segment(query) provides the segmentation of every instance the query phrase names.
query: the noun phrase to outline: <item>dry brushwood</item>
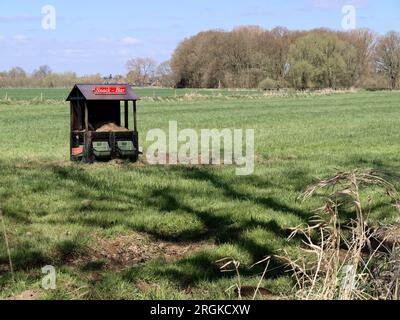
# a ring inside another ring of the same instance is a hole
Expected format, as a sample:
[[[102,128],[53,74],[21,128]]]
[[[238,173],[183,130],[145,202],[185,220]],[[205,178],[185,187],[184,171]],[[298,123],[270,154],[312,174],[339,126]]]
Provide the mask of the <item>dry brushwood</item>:
[[[221,272],[235,272],[237,279],[237,283],[228,288],[225,292],[230,292],[233,288],[240,301],[245,296],[251,295],[253,300],[256,300],[258,296],[263,297],[269,297],[273,295],[266,289],[261,287],[263,280],[264,280],[270,264],[271,257],[267,257],[262,260],[251,266],[250,269],[251,269],[258,265],[264,264],[265,262],[266,266],[262,274],[256,287],[243,286],[242,284],[240,272],[240,262],[232,258],[226,258],[216,261],[216,263],[222,264],[220,267]]]
[[[376,262],[378,255],[378,249],[365,256],[364,249],[370,246],[370,240],[374,235],[368,227],[366,221],[371,210],[372,198],[368,197],[366,206],[362,201],[361,189],[365,187],[378,187],[395,202],[395,207],[399,208],[399,196],[393,185],[377,175],[375,171],[364,171],[356,170],[347,172],[340,172],[330,179],[320,181],[308,188],[300,198],[304,201],[315,196],[321,191],[329,190],[329,194],[325,196],[324,206],[318,210],[312,226],[300,226],[294,229],[289,239],[293,238],[297,234],[301,234],[305,240],[303,240],[305,254],[295,261],[286,253],[279,258],[284,259],[293,272],[296,284],[296,297],[302,299],[326,300],[339,299],[345,300],[360,299],[377,299],[382,298],[377,287],[378,283],[376,276],[370,269],[372,262]],[[355,214],[354,218],[345,228],[350,231],[351,237],[346,236],[342,231],[341,218],[341,209],[347,206],[352,208]],[[398,290],[398,264],[396,272],[392,272],[397,278],[389,284],[385,298],[392,298]],[[318,233],[318,243],[314,239],[315,233]]]

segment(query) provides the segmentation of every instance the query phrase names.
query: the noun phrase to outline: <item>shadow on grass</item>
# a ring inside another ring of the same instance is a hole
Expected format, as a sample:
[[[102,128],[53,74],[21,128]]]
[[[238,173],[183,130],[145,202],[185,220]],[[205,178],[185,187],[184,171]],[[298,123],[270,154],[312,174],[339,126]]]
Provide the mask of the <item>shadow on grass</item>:
[[[44,212],[35,218],[36,224],[41,217],[46,218],[46,223],[57,225],[68,224],[76,224],[105,229],[118,226],[147,233],[156,239],[176,242],[189,241],[211,241],[219,245],[225,244],[233,245],[250,256],[253,263],[266,256],[276,254],[276,246],[270,246],[268,241],[259,242],[247,235],[254,230],[266,231],[275,240],[285,242],[288,235],[280,223],[274,219],[274,215],[291,215],[305,222],[310,216],[308,212],[290,206],[271,196],[265,197],[241,190],[247,185],[260,189],[275,188],[270,181],[258,176],[243,177],[240,181],[240,187],[236,185],[238,177],[221,177],[212,169],[200,167],[189,168],[179,167],[168,167],[162,170],[167,171],[170,179],[180,179],[194,183],[205,183],[210,184],[207,197],[212,201],[216,193],[225,203],[237,202],[239,207],[242,202],[265,210],[272,217],[265,219],[255,218],[251,215],[244,215],[236,218],[231,215],[228,207],[225,213],[223,208],[217,212],[212,208],[198,208],[181,198],[198,198],[205,197],[191,190],[169,186],[148,188],[139,192],[122,183],[105,181],[101,176],[83,166],[66,166],[54,164],[33,164],[20,170],[18,174],[24,177],[24,183],[29,186],[33,181],[29,179],[31,171],[43,174],[52,179],[49,183],[55,192],[64,192],[68,190],[67,197],[77,204],[75,212]],[[216,259],[223,258],[204,254],[199,254],[186,258],[160,270],[160,274],[184,285],[193,284],[206,278],[210,280],[221,277],[221,273],[215,266]],[[178,214],[182,212],[194,217],[201,222],[202,228],[189,227],[169,233],[155,228],[135,226],[125,217],[132,214],[131,208],[136,208],[137,203],[158,213],[160,218],[171,213]],[[39,251],[13,248],[13,259],[17,261],[17,268],[25,268],[39,266],[48,261],[47,254]],[[53,247],[62,259],[59,263],[66,262],[81,249],[76,244],[67,240],[55,241]],[[88,207],[80,208],[78,203],[93,196],[91,190],[96,190],[96,199],[116,204],[128,204],[124,207],[116,207],[111,210],[117,214],[114,218],[108,215],[110,208]],[[118,169],[118,175],[122,175],[130,170],[139,170],[149,178],[159,179],[160,168],[138,168],[126,166]],[[26,224],[31,223],[30,217],[19,210],[15,210],[8,204],[9,210],[5,211],[6,215],[17,223]],[[1,167],[6,175],[14,175],[17,169],[10,164],[0,163]],[[304,176],[298,176],[296,184],[304,183]],[[279,267],[279,261],[273,261],[272,267]],[[90,216],[91,211],[95,211],[98,216]],[[2,255],[0,261],[6,260]],[[52,219],[48,219],[48,215],[52,215]],[[283,191],[285,186],[279,186]],[[277,273],[283,272],[277,269]]]

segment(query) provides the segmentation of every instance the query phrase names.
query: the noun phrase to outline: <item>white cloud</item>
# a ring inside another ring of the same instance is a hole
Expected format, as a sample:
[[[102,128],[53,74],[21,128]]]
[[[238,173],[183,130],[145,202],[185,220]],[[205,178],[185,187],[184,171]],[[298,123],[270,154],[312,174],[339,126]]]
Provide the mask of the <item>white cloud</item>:
[[[28,14],[20,14],[22,15],[12,16],[0,16],[0,23],[12,23],[28,21],[39,21],[43,18],[40,16],[36,16]]]
[[[341,8],[346,5],[352,5],[358,8],[364,7],[368,5],[368,0],[310,0],[310,2],[311,6],[320,9],[326,9],[330,10],[331,9],[337,9]]]
[[[132,37],[126,37],[122,38],[120,42],[125,45],[134,45],[140,43],[140,40]]]
[[[125,49],[121,49],[117,51],[117,54],[120,56],[124,56],[122,57],[127,56],[129,55],[129,51]]]
[[[105,37],[100,37],[95,40],[99,43],[108,43],[112,42],[112,39]]]
[[[5,40],[5,36],[1,35],[0,36],[0,41]]]
[[[24,42],[29,39],[24,35],[20,34],[16,34],[18,35],[14,35],[10,38],[13,40],[20,42]]]
[[[68,56],[84,56],[85,52],[85,50],[79,49],[65,49],[64,52],[65,55]]]

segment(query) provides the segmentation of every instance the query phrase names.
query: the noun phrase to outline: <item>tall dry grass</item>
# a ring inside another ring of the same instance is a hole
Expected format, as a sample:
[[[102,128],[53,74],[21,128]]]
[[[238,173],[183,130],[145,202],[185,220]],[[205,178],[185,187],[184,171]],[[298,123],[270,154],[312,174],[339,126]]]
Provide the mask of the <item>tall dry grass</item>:
[[[293,277],[295,284],[292,294],[283,298],[289,299],[310,300],[357,300],[400,299],[400,240],[392,242],[392,246],[388,248],[386,244],[388,239],[380,236],[380,230],[374,230],[367,225],[368,217],[372,212],[373,196],[363,197],[363,193],[367,190],[375,192],[377,188],[393,202],[393,207],[399,210],[400,206],[399,195],[394,186],[380,176],[374,171],[365,171],[356,170],[347,172],[340,172],[331,178],[325,180],[321,180],[307,188],[300,198],[303,202],[317,196],[322,196],[324,200],[324,205],[316,210],[316,214],[311,220],[309,225],[302,225],[292,229],[289,240],[298,237],[302,239],[301,253],[296,259],[285,251],[281,254],[274,257],[285,263]],[[238,281],[226,291],[235,289],[238,294],[239,299],[242,299],[242,284],[240,272],[240,262],[230,257],[219,261],[222,272],[234,272]],[[266,267],[254,292],[253,300],[258,297],[261,284],[267,274],[271,256],[255,264],[266,263]],[[354,217],[349,221],[343,221],[344,211],[354,213]],[[400,236],[400,226],[398,230]]]
[[[15,280],[13,266],[11,255],[11,254],[7,232],[5,221],[2,209],[0,207],[0,217],[2,228],[3,235],[8,258],[10,271],[13,283]]]
[[[289,239],[299,235],[303,238],[302,250],[304,254],[295,260],[286,253],[279,257],[284,260],[291,269],[296,285],[294,290],[295,298],[309,300],[346,300],[395,299],[399,297],[399,273],[391,273],[386,282],[390,282],[389,289],[383,290],[380,283],[385,264],[396,265],[399,269],[399,259],[395,260],[393,255],[399,251],[397,245],[384,254],[381,250],[386,240],[382,239],[374,249],[370,243],[377,241],[376,232],[369,227],[366,222],[371,211],[373,200],[371,196],[366,197],[362,197],[361,193],[363,189],[368,188],[378,189],[393,202],[395,207],[399,208],[399,196],[393,185],[379,176],[373,171],[356,171],[340,172],[330,179],[320,181],[308,188],[300,198],[305,201],[322,193],[324,198],[324,206],[318,209],[311,225],[295,227]],[[342,217],[344,210],[354,212],[354,218],[343,226]]]
[[[222,264],[220,267],[221,272],[227,273],[234,272],[236,275],[236,283],[230,287],[225,291],[228,293],[234,289],[240,301],[243,299],[243,289],[249,289],[251,292],[251,297],[253,301],[260,297],[261,299],[263,296],[263,290],[265,295],[266,288],[261,288],[264,279],[268,271],[271,259],[271,257],[269,256],[251,266],[250,269],[251,269],[258,265],[265,264],[264,271],[260,277],[256,287],[243,287],[241,277],[240,271],[240,267],[241,263],[233,258],[225,258],[218,261],[215,263]]]

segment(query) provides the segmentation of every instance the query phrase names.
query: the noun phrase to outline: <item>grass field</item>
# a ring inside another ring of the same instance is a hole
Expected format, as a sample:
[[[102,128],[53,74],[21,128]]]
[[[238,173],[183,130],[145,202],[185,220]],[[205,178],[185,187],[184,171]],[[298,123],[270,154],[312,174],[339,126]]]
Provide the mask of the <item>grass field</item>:
[[[148,166],[142,161],[136,164],[106,164],[82,165],[69,163],[69,109],[67,104],[0,104],[0,134],[1,138],[0,169],[0,204],[4,212],[16,280],[12,282],[4,242],[0,240],[0,298],[27,295],[43,299],[232,299],[235,295],[224,291],[236,282],[234,274],[223,274],[218,270],[217,260],[229,256],[242,262],[242,280],[245,285],[255,285],[262,267],[250,270],[249,266],[265,256],[280,253],[285,249],[295,256],[299,251],[299,242],[287,242],[286,229],[307,222],[320,203],[316,200],[303,204],[295,201],[303,189],[317,178],[329,176],[340,170],[359,168],[378,168],[392,174],[391,181],[400,189],[399,141],[400,93],[373,93],[362,92],[311,97],[265,98],[250,100],[245,98],[169,101],[142,101],[139,105],[139,125],[142,146],[146,148],[145,134],[151,128],[168,128],[168,120],[177,120],[180,128],[231,128],[256,129],[256,164],[254,176],[237,177],[233,166],[207,167],[176,167]],[[288,294],[293,282],[277,259],[273,259],[271,270],[263,284],[276,296]],[[370,220],[374,223],[388,223],[399,220],[392,207],[377,198]],[[52,291],[41,290],[41,267],[52,264],[57,269],[57,289]],[[39,90],[8,91],[10,98],[33,98]],[[60,98],[67,90],[45,90],[45,96]],[[157,95],[170,95],[171,91],[160,91]]]
[[[226,96],[240,96],[238,95],[258,96],[263,93],[258,90],[224,90],[202,89],[181,89],[159,88],[135,88],[135,92],[141,97],[160,97],[164,98],[169,97],[178,97],[189,94],[199,94],[209,96],[221,95]],[[30,89],[0,88],[0,99],[8,98],[14,100],[22,100],[41,99],[45,100],[50,99],[60,100],[65,99],[70,91],[70,89],[65,89],[61,88],[53,89],[34,88]]]

